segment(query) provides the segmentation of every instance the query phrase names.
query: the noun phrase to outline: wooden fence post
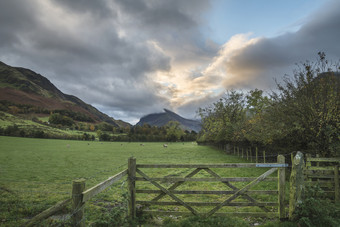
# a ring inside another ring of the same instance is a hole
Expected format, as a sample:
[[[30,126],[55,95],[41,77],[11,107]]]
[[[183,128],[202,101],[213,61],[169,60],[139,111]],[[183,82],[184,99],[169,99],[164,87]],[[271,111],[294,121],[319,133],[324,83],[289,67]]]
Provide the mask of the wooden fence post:
[[[285,209],[285,173],[286,169],[285,167],[282,167],[278,168],[278,189],[279,193],[278,197],[279,209],[278,208],[279,213],[279,217],[280,219],[284,219],[286,218]],[[285,164],[285,157],[282,155],[278,155],[277,158],[277,163],[284,164]]]
[[[339,182],[339,166],[338,164],[334,166],[334,176],[335,192],[335,202],[340,202],[340,197]]]
[[[128,179],[129,197],[129,216],[132,220],[133,219],[136,217],[136,201],[135,203],[136,197],[135,181],[136,171],[136,160],[134,157],[130,157],[128,160]]]
[[[251,162],[253,162],[252,150],[251,147],[249,149]]]
[[[83,197],[82,192],[84,191],[85,187],[85,179],[81,179],[77,180],[74,180],[72,186],[72,203],[73,201],[72,208],[72,224],[73,222],[72,226],[81,227],[85,227],[85,222],[84,207],[85,203],[83,201]]]
[[[256,147],[256,163],[258,163],[258,147]]]
[[[298,204],[302,202],[303,193],[304,189],[304,172],[303,174],[304,168],[304,160],[303,153],[302,153],[298,151],[293,161],[290,179],[290,186],[289,207],[289,219],[293,221],[295,210]]]
[[[292,152],[290,156],[292,157],[290,157],[291,159],[291,164],[293,165],[294,154]]]
[[[263,163],[267,163],[266,162],[265,149],[263,152]]]
[[[247,160],[249,159],[249,155],[248,148],[246,148],[246,152]]]

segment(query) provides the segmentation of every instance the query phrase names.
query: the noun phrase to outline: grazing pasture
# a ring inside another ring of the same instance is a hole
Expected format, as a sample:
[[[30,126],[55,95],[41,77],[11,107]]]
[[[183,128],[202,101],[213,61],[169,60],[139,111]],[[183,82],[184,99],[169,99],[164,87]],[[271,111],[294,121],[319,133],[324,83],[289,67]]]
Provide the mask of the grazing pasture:
[[[130,156],[136,157],[137,163],[167,163],[171,164],[206,163],[237,163],[246,161],[235,156],[226,155],[223,151],[208,146],[199,146],[195,143],[168,143],[166,148],[162,143],[144,143],[142,147],[140,143],[98,142],[38,139],[7,137],[0,137],[0,225],[9,226],[20,224],[59,201],[70,198],[72,187],[72,180],[80,178],[86,178],[86,188],[90,188],[118,172],[127,168],[127,161]],[[94,198],[86,205],[86,220],[87,224],[95,223],[102,215],[105,210],[119,205],[126,192],[126,180],[122,180]],[[237,177],[252,176],[257,177],[267,169],[235,169],[223,169],[217,174]],[[182,170],[163,169],[150,174],[159,174],[163,176],[178,176],[184,174]],[[203,186],[203,189],[214,190],[226,190],[226,185],[216,183]],[[264,182],[257,186],[267,190],[276,190],[276,182]],[[182,186],[195,190],[202,186],[193,181]],[[269,202],[278,200],[276,196],[269,195],[260,195]],[[209,196],[202,196],[202,200],[220,200]],[[63,215],[54,216],[54,221],[63,218]],[[141,188],[147,188],[147,185],[141,184]],[[244,208],[251,211],[257,208]],[[145,200],[151,195],[145,194]],[[239,182],[240,186],[245,182]]]

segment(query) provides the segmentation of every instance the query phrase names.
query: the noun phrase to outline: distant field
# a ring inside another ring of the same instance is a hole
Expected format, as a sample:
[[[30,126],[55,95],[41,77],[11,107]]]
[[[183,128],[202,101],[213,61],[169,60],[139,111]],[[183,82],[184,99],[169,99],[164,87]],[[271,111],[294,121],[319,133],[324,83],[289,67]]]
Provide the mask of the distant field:
[[[168,144],[168,148],[163,148],[163,143],[144,143],[143,147],[139,143],[97,142],[71,141],[63,140],[35,139],[7,137],[0,137],[0,225],[9,226],[20,223],[26,218],[31,217],[59,201],[70,197],[72,180],[79,178],[86,178],[86,188],[93,186],[120,171],[127,168],[127,159],[132,156],[136,157],[137,163],[236,163],[245,161],[233,156],[227,155],[222,151],[206,146],[199,146],[195,143],[176,143]],[[124,181],[114,185],[107,191],[95,197],[91,204],[87,205],[87,223],[95,220],[102,211],[105,203],[120,200],[122,193],[126,190]],[[222,175],[233,176],[258,176],[266,170],[260,169],[230,169],[217,172]],[[181,169],[177,170],[170,169],[153,172],[161,176],[170,175],[182,175],[189,171]],[[225,185],[203,186],[214,190],[226,190]],[[275,190],[276,184],[264,182],[262,186],[266,189]],[[196,188],[200,186],[193,181],[192,184],[185,187]],[[267,196],[270,201],[276,197]],[[209,200],[209,196],[204,199]]]
[[[73,130],[69,129],[65,130],[52,127],[29,120],[4,112],[0,111],[0,128],[7,128],[5,127],[16,125],[19,129],[34,130],[38,130],[43,131],[48,134],[58,136],[82,136],[85,132],[83,131]],[[46,117],[39,117],[38,119],[43,122],[48,122],[48,117],[44,116]],[[96,136],[96,132],[86,132],[88,134]]]

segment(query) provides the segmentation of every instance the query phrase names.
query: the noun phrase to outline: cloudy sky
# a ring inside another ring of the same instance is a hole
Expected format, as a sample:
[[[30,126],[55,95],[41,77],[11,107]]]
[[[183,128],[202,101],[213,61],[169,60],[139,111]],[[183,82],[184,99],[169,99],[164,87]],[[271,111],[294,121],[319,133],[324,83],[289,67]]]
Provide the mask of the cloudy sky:
[[[46,77],[62,91],[76,96],[116,119],[121,119],[134,124],[144,115],[154,112],[161,112],[163,108],[171,109],[185,117],[193,118],[198,107],[203,107],[216,100],[228,89],[238,89],[247,90],[257,88],[267,90],[274,88],[274,78],[280,79],[286,74],[291,74],[296,63],[317,60],[317,51],[324,51],[329,59],[340,60],[340,0],[334,0],[186,0],[32,0],[28,1],[16,0],[0,0],[0,60],[9,65],[29,68]]]

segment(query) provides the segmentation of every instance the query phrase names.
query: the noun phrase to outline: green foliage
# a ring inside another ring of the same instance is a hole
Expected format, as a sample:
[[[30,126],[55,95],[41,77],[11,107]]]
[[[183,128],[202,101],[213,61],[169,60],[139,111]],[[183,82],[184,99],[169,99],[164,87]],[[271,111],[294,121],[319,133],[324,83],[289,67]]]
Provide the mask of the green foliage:
[[[164,142],[168,141],[170,142],[183,141],[181,142],[190,141],[195,141],[197,137],[197,133],[194,131],[189,132],[188,130],[183,131],[180,127],[178,122],[171,121],[168,125],[159,127],[155,126],[151,126],[147,124],[142,125],[144,126],[137,125],[130,128],[128,135],[124,136],[117,136],[113,137],[113,141],[129,141],[152,142],[159,142],[163,141]]]
[[[85,114],[79,112],[75,112],[70,110],[61,109],[63,110],[55,110],[52,112],[57,113],[58,113],[64,116],[71,118],[76,121],[89,122],[94,122],[94,120],[89,116]]]
[[[243,128],[246,118],[245,103],[244,94],[240,92],[232,91],[226,93],[226,97],[221,98],[218,102],[214,103],[213,102],[213,106],[198,110],[198,113],[202,119],[202,129],[200,135],[199,141],[212,141],[217,143],[226,142],[231,142],[233,143],[242,141],[244,139],[243,132]]]
[[[64,116],[58,113],[55,113],[51,114],[49,118],[49,122],[52,124],[58,125],[58,124],[66,126],[71,126],[75,123],[74,122],[71,117]]]
[[[167,140],[167,141],[174,142],[179,141],[181,137],[184,133],[182,129],[180,127],[180,123],[176,121],[171,121],[165,126],[167,130],[166,136]]]
[[[226,96],[204,109],[200,108],[198,112],[202,119],[202,130],[199,135],[198,142],[207,142],[217,144],[225,143],[249,145],[253,145],[267,147],[266,150],[278,150],[282,147],[291,150],[302,150],[309,153],[319,153],[324,157],[335,156],[339,156],[340,144],[340,116],[339,112],[340,100],[340,75],[338,65],[328,63],[324,53],[319,53],[320,60],[316,63],[307,62],[299,66],[292,77],[286,76],[282,83],[277,83],[277,91],[268,96],[264,95],[263,91],[256,89],[251,91],[245,95],[241,92],[231,91],[227,92]]]
[[[274,93],[272,97],[276,103],[271,110],[271,115],[276,116],[276,121],[279,119],[282,123],[279,127],[281,131],[281,138],[300,147],[297,148],[307,149],[321,152],[322,156],[335,156],[340,147],[339,139],[340,135],[339,129],[340,123],[340,116],[339,112],[340,100],[340,75],[335,65],[329,64],[325,58],[324,53],[319,53],[320,61],[314,64],[307,62],[302,65],[299,69],[295,71],[293,79],[286,78],[283,84],[277,84],[280,93]],[[275,118],[271,118],[273,123]]]
[[[103,122],[104,123],[101,123],[97,125],[96,126],[97,129],[103,131],[107,131],[112,132],[114,128],[113,126],[107,123]]]
[[[306,187],[305,192],[305,197],[301,204],[298,205],[295,215],[295,219],[299,224],[299,226],[303,227],[324,226],[335,227],[340,226],[340,203],[335,204],[326,198],[325,199],[325,194],[319,186],[310,187]]]
[[[176,221],[170,218],[165,219],[163,223],[164,227],[212,227],[221,226],[236,227],[240,227],[245,226],[243,227],[249,226],[249,224],[239,218],[227,217],[211,217],[207,218],[195,216],[190,216],[192,217],[183,218],[178,221]]]

